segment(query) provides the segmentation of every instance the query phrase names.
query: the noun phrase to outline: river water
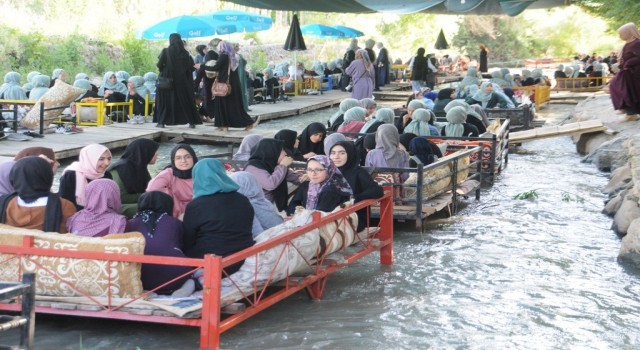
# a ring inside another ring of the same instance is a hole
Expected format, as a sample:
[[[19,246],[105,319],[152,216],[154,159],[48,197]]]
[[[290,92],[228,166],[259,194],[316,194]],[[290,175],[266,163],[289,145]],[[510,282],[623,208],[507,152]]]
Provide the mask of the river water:
[[[311,302],[302,292],[276,305],[222,335],[222,349],[489,349],[637,349],[640,344],[640,269],[617,261],[620,239],[610,230],[611,220],[600,213],[605,197],[600,191],[607,184],[607,175],[598,171],[591,164],[582,164],[569,137],[528,142],[509,156],[509,165],[492,187],[485,189],[479,202],[473,200],[454,217],[429,221],[425,233],[416,232],[411,224],[396,225],[393,266],[379,266],[377,253],[329,277],[323,301]],[[197,349],[199,333],[196,328],[42,315],[37,315],[36,346],[41,349]],[[324,120],[332,112],[326,110],[314,116],[297,117],[263,124],[264,128],[290,127],[299,130],[310,120]],[[514,199],[516,195],[534,190],[538,197],[530,200]],[[3,335],[0,343],[14,342]]]

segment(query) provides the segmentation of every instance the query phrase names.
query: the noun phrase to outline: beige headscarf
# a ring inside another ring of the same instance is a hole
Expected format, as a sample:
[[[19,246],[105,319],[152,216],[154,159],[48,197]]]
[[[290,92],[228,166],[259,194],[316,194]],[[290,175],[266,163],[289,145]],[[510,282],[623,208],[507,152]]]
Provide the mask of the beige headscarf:
[[[640,38],[640,33],[634,23],[630,22],[621,26],[618,30],[619,35],[621,39],[628,43]]]

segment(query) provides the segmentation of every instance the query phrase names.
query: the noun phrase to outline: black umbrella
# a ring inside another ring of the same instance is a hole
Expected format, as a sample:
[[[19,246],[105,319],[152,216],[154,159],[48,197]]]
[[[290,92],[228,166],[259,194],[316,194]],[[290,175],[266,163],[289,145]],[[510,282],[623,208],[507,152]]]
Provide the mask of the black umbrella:
[[[291,24],[290,29],[283,48],[288,51],[294,51],[305,50],[307,49],[303,38],[298,19],[297,15],[294,14]]]
[[[444,50],[449,48],[449,44],[447,42],[442,29],[441,29],[436,42],[434,48],[438,50]]]

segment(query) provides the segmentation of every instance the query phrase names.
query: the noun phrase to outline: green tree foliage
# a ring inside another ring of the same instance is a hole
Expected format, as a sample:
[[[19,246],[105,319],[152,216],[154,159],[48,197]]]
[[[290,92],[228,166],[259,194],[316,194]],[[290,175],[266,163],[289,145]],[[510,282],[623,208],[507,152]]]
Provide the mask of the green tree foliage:
[[[605,19],[610,24],[610,28],[615,30],[621,25],[629,22],[633,22],[640,25],[638,22],[640,18],[640,2],[628,0],[575,0],[574,2],[584,10],[594,15]]]

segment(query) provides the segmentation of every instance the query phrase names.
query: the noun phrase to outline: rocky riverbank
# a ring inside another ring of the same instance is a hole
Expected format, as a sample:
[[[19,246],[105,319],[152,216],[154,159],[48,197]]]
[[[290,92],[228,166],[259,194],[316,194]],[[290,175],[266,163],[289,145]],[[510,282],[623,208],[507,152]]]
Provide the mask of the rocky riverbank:
[[[571,121],[575,122],[593,119],[599,119],[610,129],[607,133],[585,134],[575,139],[578,152],[585,155],[584,161],[593,163],[599,170],[611,172],[609,184],[602,191],[610,196],[603,210],[605,214],[613,217],[612,229],[623,238],[619,254],[619,258],[628,258],[640,261],[640,121],[626,121],[624,114],[617,113],[613,108],[609,95],[599,91],[577,105]]]

